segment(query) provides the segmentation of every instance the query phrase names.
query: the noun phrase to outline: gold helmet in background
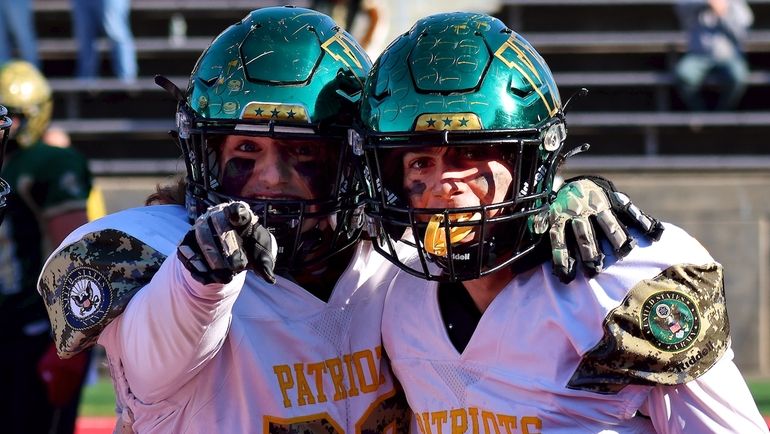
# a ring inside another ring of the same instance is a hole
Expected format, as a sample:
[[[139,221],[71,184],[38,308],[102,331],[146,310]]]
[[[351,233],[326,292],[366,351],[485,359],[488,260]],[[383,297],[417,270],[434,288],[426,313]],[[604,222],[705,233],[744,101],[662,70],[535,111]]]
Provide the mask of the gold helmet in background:
[[[34,65],[24,61],[15,60],[7,62],[0,67],[0,103],[8,109],[9,116],[14,116],[18,117],[19,124],[12,134],[11,140],[15,140],[20,146],[25,147],[37,142],[46,130],[51,120],[53,103],[50,85],[46,79]]]

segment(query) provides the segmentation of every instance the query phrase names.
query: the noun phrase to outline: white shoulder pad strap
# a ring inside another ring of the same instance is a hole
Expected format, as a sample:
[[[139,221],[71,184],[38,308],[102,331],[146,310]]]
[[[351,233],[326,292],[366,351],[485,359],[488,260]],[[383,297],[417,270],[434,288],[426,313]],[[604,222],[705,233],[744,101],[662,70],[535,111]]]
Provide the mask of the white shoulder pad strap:
[[[653,385],[658,384],[671,385],[685,383],[701,376],[716,363],[729,346],[729,325],[725,303],[722,266],[712,263],[704,265],[681,264],[670,267],[652,279],[641,281],[630,290],[622,304],[610,312],[604,320],[604,335],[601,341],[584,356],[568,384],[570,388],[610,394],[616,393],[629,384]]]

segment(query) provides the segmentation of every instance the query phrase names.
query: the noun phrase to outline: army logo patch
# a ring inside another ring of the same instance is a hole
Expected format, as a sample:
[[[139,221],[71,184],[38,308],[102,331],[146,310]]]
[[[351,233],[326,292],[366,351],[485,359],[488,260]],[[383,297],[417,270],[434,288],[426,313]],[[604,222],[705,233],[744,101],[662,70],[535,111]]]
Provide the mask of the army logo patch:
[[[91,327],[102,321],[109,311],[111,303],[111,288],[108,280],[98,271],[89,267],[78,267],[70,272],[63,283],[62,296],[64,302],[63,311],[68,324],[75,330],[83,330]]]
[[[694,301],[684,294],[674,291],[662,291],[652,295],[643,304],[641,316],[643,333],[646,339],[656,347],[664,351],[677,352],[688,348],[694,341],[700,330],[700,319]]]

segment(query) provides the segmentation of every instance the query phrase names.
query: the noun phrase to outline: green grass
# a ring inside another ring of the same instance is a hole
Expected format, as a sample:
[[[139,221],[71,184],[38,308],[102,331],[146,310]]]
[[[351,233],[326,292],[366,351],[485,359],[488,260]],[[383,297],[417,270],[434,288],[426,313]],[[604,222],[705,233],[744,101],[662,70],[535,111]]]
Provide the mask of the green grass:
[[[101,377],[96,383],[88,386],[84,389],[79,410],[81,416],[115,416],[115,399],[112,384],[109,378]]]
[[[770,415],[770,379],[766,378],[764,379],[756,379],[748,380],[747,382],[756,403],[760,411],[764,415]]]
[[[110,380],[107,378],[100,378],[97,383],[87,386],[84,391],[80,409],[80,415],[85,416],[114,416],[114,394]],[[770,378],[765,379],[754,379],[748,380],[749,387],[762,415],[770,415]]]

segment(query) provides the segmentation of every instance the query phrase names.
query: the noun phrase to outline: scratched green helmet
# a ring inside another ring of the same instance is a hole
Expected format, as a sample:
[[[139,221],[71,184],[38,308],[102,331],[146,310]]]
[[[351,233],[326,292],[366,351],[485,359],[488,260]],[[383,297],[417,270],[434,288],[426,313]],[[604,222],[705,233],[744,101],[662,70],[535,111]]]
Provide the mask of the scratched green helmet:
[[[430,16],[417,22],[412,29],[395,40],[376,61],[366,82],[361,110],[361,118],[369,195],[367,211],[372,217],[376,248],[398,266],[425,279],[456,281],[474,279],[512,264],[533,250],[544,230],[549,195],[566,132],[560,97],[551,72],[543,59],[527,41],[496,18],[484,14],[449,13]],[[404,185],[403,154],[426,147],[456,147],[474,152],[494,150],[511,170],[514,179],[503,201],[477,207],[436,209],[410,207]],[[406,265],[396,255],[394,239],[417,247],[421,261]]]
[[[354,176],[353,156],[347,141],[347,132],[356,113],[365,76],[371,67],[371,62],[359,44],[326,15],[307,9],[291,7],[270,7],[256,10],[218,35],[198,60],[177,109],[177,133],[187,164],[187,205],[192,217],[199,215],[209,206],[231,200],[243,200],[249,203],[264,225],[276,236],[279,247],[276,269],[299,269],[308,261],[326,258],[354,243],[360,234],[362,184]],[[262,136],[285,141],[297,140],[315,146],[329,148],[328,160],[322,169],[324,179],[315,179],[318,185],[329,187],[315,200],[298,200],[287,198],[256,199],[236,197],[222,193],[218,148],[228,135]],[[307,229],[307,219],[329,221],[331,230]]]

